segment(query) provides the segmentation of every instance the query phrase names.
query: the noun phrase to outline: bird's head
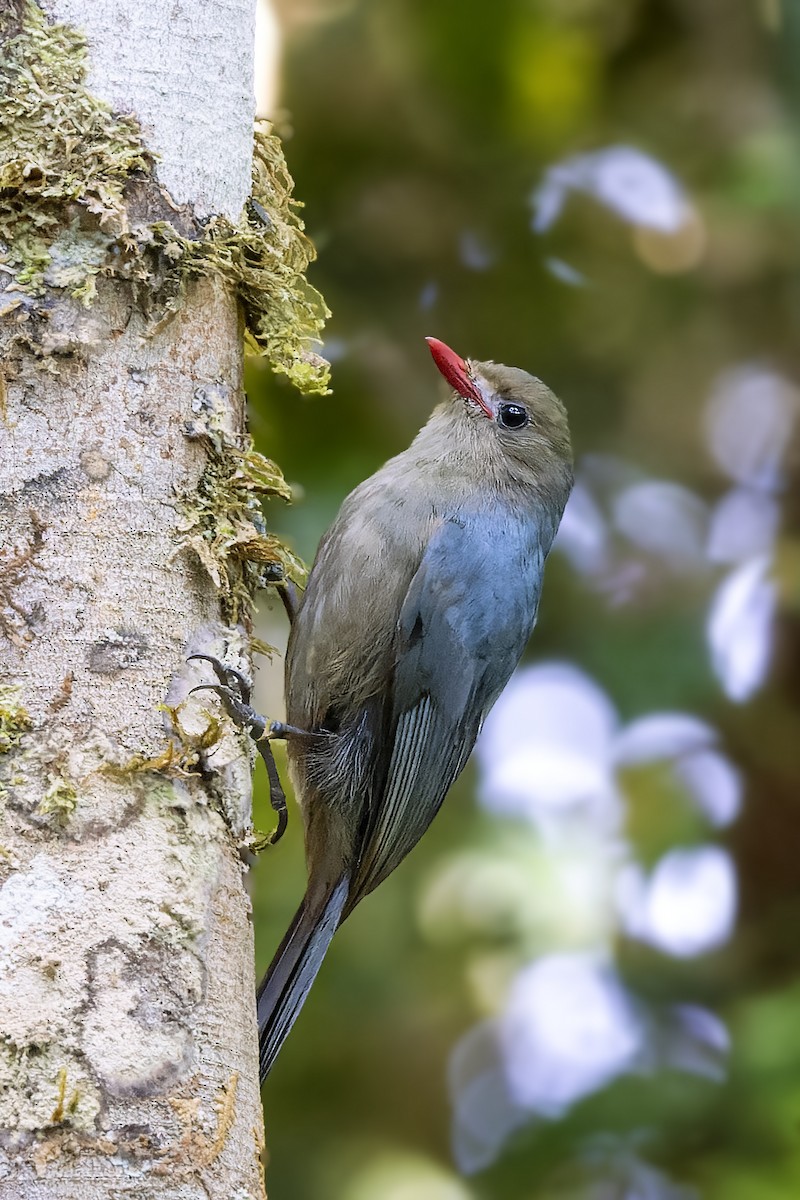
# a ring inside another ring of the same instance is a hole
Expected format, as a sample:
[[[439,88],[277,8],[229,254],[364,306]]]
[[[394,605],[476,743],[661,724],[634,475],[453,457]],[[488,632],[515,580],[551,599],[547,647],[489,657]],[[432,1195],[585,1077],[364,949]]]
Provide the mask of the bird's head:
[[[550,468],[571,467],[572,457],[567,415],[563,404],[542,381],[521,369],[493,362],[463,359],[440,340],[428,336],[426,340],[437,367],[453,390],[450,403],[457,405],[487,455],[493,459],[500,456],[520,473],[530,472],[539,477]]]

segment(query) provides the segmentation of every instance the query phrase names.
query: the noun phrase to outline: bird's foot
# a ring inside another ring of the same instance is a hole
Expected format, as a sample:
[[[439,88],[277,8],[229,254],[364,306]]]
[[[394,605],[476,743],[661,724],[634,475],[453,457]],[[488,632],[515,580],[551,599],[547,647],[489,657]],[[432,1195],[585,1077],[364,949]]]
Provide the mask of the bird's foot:
[[[213,656],[202,654],[192,654],[188,661],[199,660],[209,662],[218,680],[217,684],[201,684],[190,691],[210,690],[219,696],[227,713],[238,727],[248,732],[256,743],[278,739],[283,740],[293,737],[308,737],[313,736],[307,731],[281,721],[271,721],[257,712],[250,704],[252,688],[250,682],[243,673],[223,663]]]
[[[213,656],[202,654],[192,654],[188,661],[204,661],[210,664],[218,682],[199,685],[190,691],[210,690],[219,697],[226,712],[237,727],[246,731],[255,741],[266,768],[268,777],[270,802],[278,818],[277,826],[263,844],[273,844],[280,840],[287,827],[288,817],[286,800],[269,741],[299,732],[281,722],[270,722],[250,705],[252,689],[249,679],[241,672],[223,663]]]
[[[218,683],[202,684],[191,689],[192,693],[204,690],[213,691],[220,698],[227,713],[237,726],[259,736],[266,727],[266,720],[253,710],[250,703],[252,689],[250,681],[243,673],[212,656],[198,653],[190,655],[188,661],[204,661],[210,664],[217,679]]]

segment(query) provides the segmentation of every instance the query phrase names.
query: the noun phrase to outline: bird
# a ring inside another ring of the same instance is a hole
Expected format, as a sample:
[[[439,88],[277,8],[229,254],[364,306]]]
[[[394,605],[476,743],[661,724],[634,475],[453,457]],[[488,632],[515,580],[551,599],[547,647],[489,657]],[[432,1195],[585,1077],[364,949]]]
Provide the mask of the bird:
[[[541,380],[519,368],[461,357],[437,338],[426,339],[436,366],[448,385],[447,394],[407,449],[391,459],[347,497],[321,541],[301,600],[286,605],[292,621],[285,664],[286,722],[270,722],[254,713],[234,671],[217,670],[228,711],[258,739],[286,738],[288,769],[303,816],[308,877],[305,895],[257,991],[260,1079],[265,1080],[302,1006],[337,929],[363,899],[388,877],[422,837],[468,759],[484,720],[519,662],[536,620],[545,562],[573,484],[572,454],[566,407]]]

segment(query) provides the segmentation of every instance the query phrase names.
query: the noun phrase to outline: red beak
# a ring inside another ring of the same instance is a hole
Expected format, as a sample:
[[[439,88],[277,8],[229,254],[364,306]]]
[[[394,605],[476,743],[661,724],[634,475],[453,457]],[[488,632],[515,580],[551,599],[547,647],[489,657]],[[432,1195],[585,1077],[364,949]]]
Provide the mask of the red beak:
[[[470,372],[467,363],[443,342],[433,337],[425,337],[436,366],[453,389],[462,397],[474,401],[489,418],[493,416]]]

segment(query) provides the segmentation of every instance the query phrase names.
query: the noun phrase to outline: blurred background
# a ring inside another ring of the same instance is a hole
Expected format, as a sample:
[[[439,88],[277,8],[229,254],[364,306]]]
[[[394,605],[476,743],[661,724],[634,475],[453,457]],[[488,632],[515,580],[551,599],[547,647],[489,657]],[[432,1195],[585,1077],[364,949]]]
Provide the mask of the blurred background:
[[[333,395],[306,401],[254,361],[247,367],[252,426],[260,450],[280,462],[298,497],[293,507],[271,506],[269,521],[308,560],[346,493],[412,438],[441,393],[423,337],[432,333],[464,355],[515,363],[541,376],[568,404],[576,452],[577,484],[548,568],[538,628],[521,668],[491,716],[472,761],[422,844],[343,928],[264,1092],[272,1200],[794,1200],[800,1192],[800,512],[798,469],[800,274],[800,8],[774,0],[277,0],[260,8],[262,106],[286,138],[286,154],[320,258],[310,274],[333,310],[324,351],[333,364]],[[301,825],[295,812],[288,838],[258,861],[253,878],[259,973],[267,964],[303,892]],[[259,704],[280,715],[282,663],[261,667]],[[258,632],[273,645],[285,645],[285,620],[264,596]],[[272,825],[259,774],[257,824]]]

